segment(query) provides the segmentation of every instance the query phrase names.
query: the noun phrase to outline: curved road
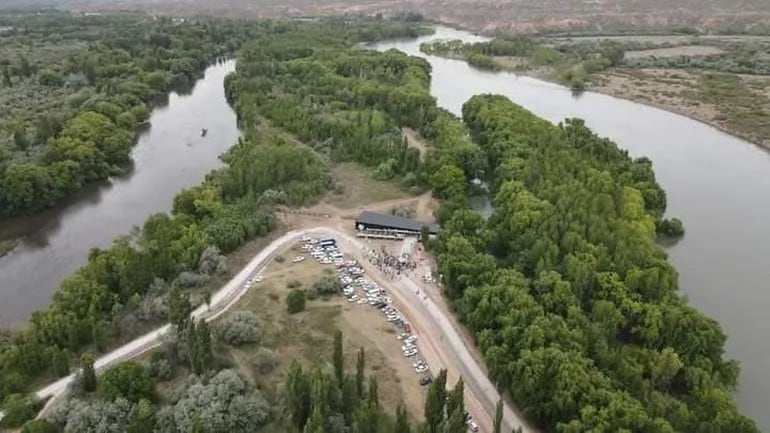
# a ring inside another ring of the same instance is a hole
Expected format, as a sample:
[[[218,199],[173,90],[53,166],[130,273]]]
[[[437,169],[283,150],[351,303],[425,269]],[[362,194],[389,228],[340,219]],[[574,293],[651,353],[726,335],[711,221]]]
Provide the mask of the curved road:
[[[244,285],[246,280],[262,271],[282,248],[297,242],[303,235],[330,236],[346,240],[338,245],[345,252],[356,257],[372,273],[374,278],[391,288],[398,303],[408,311],[408,316],[423,332],[423,337],[438,333],[440,341],[436,341],[435,335],[429,337],[432,341],[426,341],[440,356],[445,368],[455,369],[455,374],[463,377],[468,395],[473,403],[467,408],[475,417],[485,432],[491,432],[491,420],[494,415],[496,402],[501,397],[470,353],[459,334],[443,311],[429,296],[419,295],[419,287],[407,278],[383,281],[361,255],[369,249],[356,238],[325,226],[308,229],[291,231],[271,243],[258,254],[236,275],[224,286],[212,296],[210,306],[203,305],[194,310],[190,316],[197,319],[213,320],[228,310],[249,290]],[[171,330],[171,325],[165,325],[120,347],[96,360],[94,365],[97,372],[116,364],[136,357],[161,345],[163,336]],[[63,393],[74,378],[74,373],[36,391],[39,399],[49,399],[41,414],[47,410],[55,399]],[[521,427],[525,433],[535,432],[519,418],[514,410],[506,403],[504,410],[504,426],[506,431]]]

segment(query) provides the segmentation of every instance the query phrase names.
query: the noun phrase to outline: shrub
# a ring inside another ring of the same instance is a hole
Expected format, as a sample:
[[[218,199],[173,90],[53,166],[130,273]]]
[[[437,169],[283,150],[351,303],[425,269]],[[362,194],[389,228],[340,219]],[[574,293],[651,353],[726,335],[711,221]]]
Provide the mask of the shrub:
[[[210,379],[207,383],[196,377],[176,395],[174,406],[166,407],[159,411],[156,431],[167,432],[190,432],[194,420],[197,416],[201,421],[205,432],[251,433],[255,431],[267,421],[270,409],[269,405],[260,392],[252,389],[232,370],[223,370]]]
[[[253,362],[259,373],[266,374],[271,372],[275,369],[277,362],[275,354],[272,350],[264,347],[260,347],[256,353]]]
[[[659,222],[657,226],[657,233],[664,236],[669,237],[678,237],[684,235],[684,229],[682,221],[677,218],[673,218],[669,219],[665,219]]]
[[[53,424],[45,420],[30,420],[23,425],[21,429],[21,433],[58,433],[59,429]]]
[[[293,289],[299,288],[301,285],[300,281],[296,280],[291,280],[287,285],[288,288]]]
[[[109,402],[100,400],[92,402],[87,402],[78,400],[74,400],[65,406],[59,407],[66,412],[66,419],[64,427],[64,433],[80,433],[84,432],[93,433],[109,433],[126,431],[126,426],[130,417],[131,405],[127,400],[120,398],[113,402]]]
[[[157,379],[163,381],[169,380],[173,374],[173,367],[168,360],[163,358],[153,359],[150,363],[147,371],[149,376]]]
[[[262,323],[251,311],[237,311],[219,323],[218,323],[215,329],[218,338],[228,344],[233,345],[238,345],[246,343],[254,343],[258,342],[262,334]]]
[[[215,273],[221,274],[227,270],[226,262],[226,258],[216,246],[208,246],[203,252],[199,261],[199,266],[198,268],[199,272],[205,275],[211,275]]]
[[[332,275],[327,275],[317,281],[313,284],[312,289],[316,291],[318,295],[325,296],[332,295],[338,293],[340,289],[340,285],[338,280],[336,276]]]
[[[33,396],[25,394],[12,394],[7,396],[3,403],[3,408],[5,415],[0,423],[0,425],[7,427],[19,427],[27,421],[32,419],[36,416],[37,402]]]
[[[276,256],[274,260],[278,263],[282,263],[286,260],[285,259],[284,257],[279,255],[280,256]]]
[[[209,281],[209,277],[206,275],[186,271],[180,273],[177,278],[176,281],[181,288],[187,288],[198,287],[203,285]]]
[[[305,292],[301,290],[295,289],[288,293],[286,299],[287,309],[290,314],[294,314],[303,311],[305,308],[305,303],[306,299]]]
[[[125,362],[109,369],[99,378],[98,385],[98,389],[100,394],[105,400],[114,401],[119,398],[123,398],[134,403],[144,398],[150,400],[155,400],[155,394],[154,386],[145,368],[140,364],[129,362]]]

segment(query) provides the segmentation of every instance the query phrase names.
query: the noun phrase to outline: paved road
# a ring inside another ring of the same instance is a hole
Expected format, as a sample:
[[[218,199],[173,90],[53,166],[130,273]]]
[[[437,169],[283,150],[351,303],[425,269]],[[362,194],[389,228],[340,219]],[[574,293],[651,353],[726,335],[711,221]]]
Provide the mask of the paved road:
[[[412,281],[406,278],[383,281],[381,276],[376,277],[386,286],[399,291],[392,293],[400,305],[410,313],[407,317],[424,331],[421,341],[427,344],[440,359],[442,366],[449,369],[452,374],[463,377],[470,402],[468,409],[475,417],[485,432],[489,432],[499,394],[470,353],[459,334],[447,317],[448,312],[443,310]],[[323,227],[291,231],[270,244],[257,255],[235,276],[212,297],[210,307],[203,305],[193,311],[192,316],[197,319],[214,320],[233,306],[249,290],[243,285],[247,279],[259,273],[282,248],[298,241],[303,235],[318,236],[332,236],[345,241],[339,245],[342,250],[358,258],[362,263],[366,263],[361,254],[368,248],[359,240],[337,230]],[[161,345],[163,336],[171,330],[171,325],[164,325],[97,359],[94,366],[98,372],[113,365],[136,357]],[[62,394],[75,377],[71,374],[37,391],[39,399],[51,398],[41,413],[45,412],[56,398]],[[504,415],[505,432],[521,426],[525,433],[535,432],[528,427],[506,403]],[[425,341],[423,337],[428,337],[433,341]]]

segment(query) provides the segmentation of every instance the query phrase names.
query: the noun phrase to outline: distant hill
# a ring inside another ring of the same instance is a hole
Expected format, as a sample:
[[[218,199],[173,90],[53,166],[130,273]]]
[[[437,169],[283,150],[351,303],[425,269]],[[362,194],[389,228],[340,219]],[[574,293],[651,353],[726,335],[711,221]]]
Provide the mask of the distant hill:
[[[587,29],[604,30],[618,28],[638,28],[687,26],[702,28],[730,28],[739,30],[758,25],[770,30],[770,0],[509,0],[246,0],[0,0],[0,9],[19,8],[55,8],[79,11],[112,10],[142,10],[175,15],[211,14],[227,16],[278,17],[348,13],[381,13],[410,10],[444,22],[480,30],[508,29],[528,32],[546,29]]]

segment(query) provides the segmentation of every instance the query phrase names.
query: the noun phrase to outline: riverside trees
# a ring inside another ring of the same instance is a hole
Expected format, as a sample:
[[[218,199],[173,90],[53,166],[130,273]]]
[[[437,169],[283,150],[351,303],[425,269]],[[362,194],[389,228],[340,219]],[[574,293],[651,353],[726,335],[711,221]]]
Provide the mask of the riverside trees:
[[[0,158],[0,217],[30,214],[55,204],[87,183],[106,178],[127,162],[138,124],[148,118],[151,101],[176,86],[189,85],[208,64],[230,53],[246,39],[270,32],[267,25],[208,19],[189,20],[182,22],[126,14],[84,17],[67,14],[39,14],[27,16],[4,16],[0,26],[8,26],[14,30],[4,37],[3,55],[6,86],[0,88],[4,101],[13,101],[3,108],[0,123]]]
[[[489,162],[495,210],[487,222],[468,209],[465,194],[447,194],[438,214],[443,223],[436,247],[446,291],[483,351],[491,376],[499,386],[510,391],[527,416],[549,431],[728,432],[758,432],[753,422],[739,414],[729,396],[736,383],[738,369],[734,362],[723,359],[725,337],[718,324],[690,307],[677,292],[677,274],[653,239],[665,206],[665,195],[656,182],[648,159],[632,160],[611,141],[597,137],[580,120],[570,119],[556,127],[500,96],[483,95],[472,98],[462,107],[465,124]],[[446,158],[436,171],[458,170],[465,173],[461,163]],[[447,146],[447,140],[438,140],[437,147]],[[443,191],[462,191],[460,186]]]
[[[375,35],[405,35],[417,30],[411,25],[387,21],[348,23],[329,21],[314,23],[238,23],[205,21],[206,32],[230,49],[241,38],[265,39],[262,44],[268,52],[260,52],[256,43],[245,49],[238,74],[228,79],[228,94],[238,113],[247,135],[222,157],[225,167],[211,172],[201,185],[181,191],[175,198],[171,213],[150,216],[136,232],[119,238],[107,249],[95,249],[89,254],[88,263],[64,281],[47,309],[34,313],[27,329],[0,341],[0,402],[8,395],[25,391],[36,378],[67,373],[69,360],[76,359],[85,346],[92,345],[103,351],[110,343],[135,336],[138,331],[168,320],[183,328],[193,302],[176,279],[189,273],[209,274],[222,267],[211,264],[212,251],[231,252],[249,240],[269,233],[277,223],[271,211],[275,204],[300,205],[314,201],[333,185],[325,158],[296,139],[268,128],[255,129],[254,118],[247,116],[256,101],[277,109],[279,101],[260,101],[259,68],[269,66],[271,55],[276,63],[302,52],[298,47],[307,42],[319,52],[319,63],[322,52],[357,53],[352,44]],[[387,141],[397,130],[396,114],[404,122],[415,122],[406,110],[425,111],[431,107],[426,63],[398,54],[360,53],[372,75],[363,84],[382,93],[357,110],[341,113],[336,108],[351,95],[343,83],[358,83],[358,79],[347,76],[359,73],[342,67],[303,88],[306,98],[328,103],[324,110],[346,127],[325,129],[325,135],[313,135],[282,118],[288,130],[306,138],[333,143],[337,153],[374,165],[395,158],[397,169],[418,173],[419,161],[401,140]],[[106,104],[97,111],[91,110],[72,122],[73,131],[60,134],[63,138],[115,144],[104,137],[113,129],[115,108]],[[148,36],[162,53],[184,44],[191,36],[178,39],[173,31],[194,31],[183,25],[180,30],[159,29]],[[395,101],[416,101],[407,106],[391,101],[386,111],[376,104],[387,104],[386,93],[400,85],[412,88]],[[368,137],[376,130],[375,138],[358,149],[350,136]],[[142,94],[148,87],[132,81],[123,85]],[[239,24],[250,28],[230,41],[228,37]],[[116,54],[130,72],[138,73],[121,52]],[[34,162],[22,166],[33,173],[44,169]],[[350,54],[349,62],[355,64],[358,55]],[[252,63],[253,52],[259,54],[259,62]],[[378,146],[384,142],[390,146],[383,152]],[[123,45],[137,37],[131,32]],[[286,63],[276,70],[281,71],[293,66]],[[104,167],[95,159],[94,171]],[[99,53],[113,51],[100,46]],[[195,361],[201,372],[207,367]],[[325,69],[333,65],[318,63]]]

